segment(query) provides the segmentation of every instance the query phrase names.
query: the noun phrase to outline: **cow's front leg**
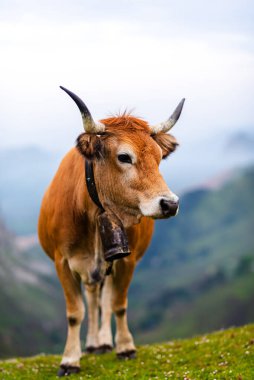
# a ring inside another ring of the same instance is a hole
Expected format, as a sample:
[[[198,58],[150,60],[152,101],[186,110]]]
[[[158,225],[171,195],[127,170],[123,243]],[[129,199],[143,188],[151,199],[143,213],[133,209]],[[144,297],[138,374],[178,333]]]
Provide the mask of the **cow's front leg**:
[[[86,343],[86,352],[91,353],[97,350],[99,346],[99,294],[100,288],[99,290],[100,284],[87,285],[86,283],[85,288],[85,293],[87,302],[88,312],[88,329]]]
[[[113,273],[112,290],[112,307],[115,314],[116,324],[116,335],[115,339],[117,356],[121,359],[126,358],[135,358],[136,349],[132,335],[129,330],[128,326],[127,317],[127,302],[128,304],[127,296],[128,290],[132,277],[134,270],[135,265],[133,261],[132,261],[130,257],[116,261]]]
[[[106,276],[102,290],[101,297],[101,327],[99,331],[99,353],[105,353],[111,351],[113,347],[113,343],[111,326],[112,312],[112,276]]]
[[[59,377],[68,375],[72,373],[76,373],[80,371],[81,344],[80,343],[80,329],[82,320],[83,320],[85,311],[82,297],[80,280],[71,272],[67,260],[64,260],[62,256],[55,254],[55,262],[57,273],[63,288],[66,302],[66,308],[68,324],[68,330],[66,343],[58,375]]]

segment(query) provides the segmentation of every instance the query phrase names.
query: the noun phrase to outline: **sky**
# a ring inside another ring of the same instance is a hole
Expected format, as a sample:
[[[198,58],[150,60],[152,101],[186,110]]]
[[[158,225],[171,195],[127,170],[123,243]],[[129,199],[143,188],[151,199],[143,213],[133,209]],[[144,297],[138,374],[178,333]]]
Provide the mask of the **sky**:
[[[76,138],[82,131],[81,117],[74,103],[58,86],[63,85],[79,95],[87,105],[96,120],[126,109],[133,109],[134,114],[148,120],[151,124],[161,122],[168,118],[181,99],[185,97],[186,101],[181,118],[174,128],[174,134],[184,146],[241,130],[253,131],[254,119],[254,3],[250,0],[216,0],[211,2],[202,0],[160,0],[156,1],[146,0],[82,0],[28,1],[0,0],[0,43],[1,55],[0,66],[1,100],[0,123],[0,149],[36,145],[51,151],[59,150],[64,151],[73,146]]]

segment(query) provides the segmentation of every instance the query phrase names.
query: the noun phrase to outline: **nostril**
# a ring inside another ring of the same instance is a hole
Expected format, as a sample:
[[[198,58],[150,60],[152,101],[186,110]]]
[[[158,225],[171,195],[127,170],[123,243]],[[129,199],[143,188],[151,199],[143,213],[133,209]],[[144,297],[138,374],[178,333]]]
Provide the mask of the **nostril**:
[[[168,209],[169,207],[168,203],[165,199],[161,199],[160,204],[162,211],[164,211]]]
[[[179,204],[179,200],[175,200],[161,199],[160,204],[162,212],[164,216],[171,216],[176,215],[178,208]]]

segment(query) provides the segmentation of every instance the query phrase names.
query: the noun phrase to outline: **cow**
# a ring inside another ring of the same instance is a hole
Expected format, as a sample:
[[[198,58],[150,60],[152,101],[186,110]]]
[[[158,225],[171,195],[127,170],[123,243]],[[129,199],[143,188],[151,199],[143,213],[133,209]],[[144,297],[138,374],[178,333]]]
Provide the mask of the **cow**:
[[[168,187],[159,171],[159,163],[175,150],[178,144],[174,137],[167,133],[177,121],[181,113],[185,98],[181,101],[169,119],[156,125],[151,125],[127,112],[95,122],[85,104],[77,95],[63,87],[61,87],[75,102],[81,113],[85,132],[78,137],[76,146],[71,149],[63,159],[42,200],[38,226],[38,233],[41,246],[54,263],[65,296],[68,327],[66,344],[58,372],[59,377],[79,372],[81,355],[80,330],[85,311],[82,293],[83,284],[88,310],[88,329],[86,343],[86,353],[112,351],[113,343],[111,328],[111,317],[114,312],[116,323],[116,332],[115,341],[116,353],[119,358],[135,358],[136,349],[132,335],[129,330],[127,320],[127,294],[136,264],[144,254],[151,240],[154,226],[154,219],[168,218],[177,214],[179,206],[179,199]]]

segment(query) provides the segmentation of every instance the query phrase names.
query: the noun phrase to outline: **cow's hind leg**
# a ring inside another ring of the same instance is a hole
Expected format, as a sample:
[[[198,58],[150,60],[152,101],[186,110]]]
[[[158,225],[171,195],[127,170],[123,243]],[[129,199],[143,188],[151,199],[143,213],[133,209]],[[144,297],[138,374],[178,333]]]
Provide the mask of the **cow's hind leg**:
[[[64,260],[59,254],[59,257],[56,256],[55,262],[57,273],[63,288],[66,302],[66,308],[68,324],[68,328],[67,339],[58,375],[59,377],[68,375],[72,373],[76,373],[80,371],[81,344],[80,343],[80,331],[81,323],[84,317],[84,305],[82,297],[80,279],[73,274],[70,269],[67,260]]]
[[[118,358],[123,359],[127,358],[130,359],[135,358],[136,349],[132,335],[129,330],[128,326],[127,317],[127,302],[128,304],[127,295],[129,286],[131,281],[135,266],[135,263],[128,258],[124,258],[126,259],[117,260],[114,268],[112,282],[112,309],[115,314],[116,324],[116,335],[115,339],[116,347],[116,351]]]

